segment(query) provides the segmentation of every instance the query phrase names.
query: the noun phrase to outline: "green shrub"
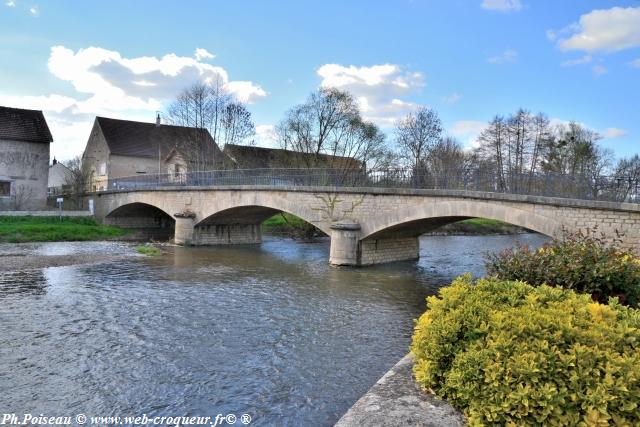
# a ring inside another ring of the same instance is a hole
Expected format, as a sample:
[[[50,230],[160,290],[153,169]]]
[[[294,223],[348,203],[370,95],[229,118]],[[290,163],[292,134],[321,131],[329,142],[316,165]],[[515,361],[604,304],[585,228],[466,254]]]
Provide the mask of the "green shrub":
[[[605,302],[612,296],[619,298],[622,303],[637,307],[640,302],[640,260],[631,253],[620,249],[617,241],[608,241],[602,236],[597,236],[595,229],[576,233],[565,233],[562,239],[557,239],[537,250],[531,250],[524,245],[495,254],[488,255],[486,264],[487,274],[506,280],[521,280],[535,286],[545,284],[559,286],[577,291],[591,294],[596,301]]]
[[[136,247],[136,252],[144,255],[151,256],[158,256],[162,254],[161,250],[154,246],[148,245],[144,245]]]
[[[428,297],[428,310],[417,322],[411,348],[415,356],[414,374],[419,383],[464,411],[470,425],[605,425],[636,426],[640,423],[640,311],[620,305],[613,298],[608,306],[592,301],[588,295],[579,295],[572,291],[544,286],[536,288],[521,282],[501,281],[495,278],[481,279],[474,283],[468,275],[456,279],[451,286],[441,290],[439,297]]]

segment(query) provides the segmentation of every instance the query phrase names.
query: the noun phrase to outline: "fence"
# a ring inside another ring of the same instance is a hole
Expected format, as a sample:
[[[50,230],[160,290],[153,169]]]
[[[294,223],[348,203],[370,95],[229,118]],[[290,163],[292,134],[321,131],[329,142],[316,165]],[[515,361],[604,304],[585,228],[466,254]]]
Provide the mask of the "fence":
[[[640,180],[636,178],[605,176],[591,177],[579,175],[547,174],[526,174],[502,176],[486,173],[473,173],[458,175],[435,175],[425,171],[418,172],[411,169],[389,169],[365,171],[359,170],[317,169],[237,169],[231,170],[200,171],[175,174],[148,174],[116,179],[109,181],[108,190],[152,189],[161,187],[204,186],[232,186],[251,185],[268,186],[276,188],[309,186],[314,187],[356,187],[463,190],[593,200],[640,203]]]

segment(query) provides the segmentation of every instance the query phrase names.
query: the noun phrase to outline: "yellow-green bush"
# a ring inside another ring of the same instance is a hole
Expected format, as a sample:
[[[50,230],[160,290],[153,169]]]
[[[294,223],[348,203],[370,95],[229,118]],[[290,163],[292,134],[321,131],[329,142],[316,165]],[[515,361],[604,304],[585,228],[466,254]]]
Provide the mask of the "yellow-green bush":
[[[481,279],[473,283],[470,276],[462,276],[440,291],[439,297],[428,297],[428,310],[417,322],[411,348],[415,356],[414,373],[419,383],[464,411],[470,425],[605,425],[640,426],[640,310],[623,306],[613,299],[608,305],[595,302],[587,295],[581,295],[569,290],[545,286],[533,287],[524,283],[503,281],[495,278]]]

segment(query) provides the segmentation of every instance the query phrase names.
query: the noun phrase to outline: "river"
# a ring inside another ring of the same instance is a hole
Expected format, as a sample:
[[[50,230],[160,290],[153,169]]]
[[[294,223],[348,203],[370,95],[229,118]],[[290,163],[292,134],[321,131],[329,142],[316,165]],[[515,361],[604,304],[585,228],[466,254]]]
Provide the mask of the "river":
[[[304,243],[269,238],[261,246],[168,248],[162,257],[137,256],[133,245],[113,242],[0,245],[0,412],[22,414],[109,416],[213,416],[232,413],[238,416],[250,414],[253,425],[286,425],[331,426],[369,387],[407,352],[414,320],[424,311],[426,298],[457,275],[469,271],[477,275],[483,274],[483,253],[511,246],[516,240],[536,247],[547,240],[541,235],[525,234],[514,236],[430,236],[421,238],[421,260],[364,268],[337,268],[328,266],[328,242]],[[79,254],[105,255],[106,262],[19,270],[2,265],[4,256],[17,253],[26,258]]]

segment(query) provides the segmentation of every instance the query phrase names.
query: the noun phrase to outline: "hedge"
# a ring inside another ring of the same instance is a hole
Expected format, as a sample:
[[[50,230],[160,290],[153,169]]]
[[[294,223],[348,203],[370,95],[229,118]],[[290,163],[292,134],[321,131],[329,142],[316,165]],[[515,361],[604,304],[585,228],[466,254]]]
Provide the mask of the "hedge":
[[[417,322],[411,348],[415,356],[414,372],[419,385],[447,400],[464,412],[470,425],[605,425],[636,426],[640,423],[640,311],[620,304],[614,298],[607,305],[596,302],[588,295],[581,295],[569,290],[547,286],[533,287],[522,282],[503,281],[496,278],[480,279],[473,283],[470,274],[455,280],[451,286],[442,289],[438,296],[428,297],[428,309]]]
[[[596,229],[571,233],[565,232],[561,239],[557,239],[534,251],[525,246],[505,250],[498,254],[488,254],[486,264],[487,274],[506,280],[521,280],[535,286],[544,284],[562,287],[580,292],[591,294],[594,300],[606,303],[610,297],[618,297],[621,303],[635,307],[640,304],[640,260],[632,253],[621,248],[619,239],[610,240],[598,234]]]

